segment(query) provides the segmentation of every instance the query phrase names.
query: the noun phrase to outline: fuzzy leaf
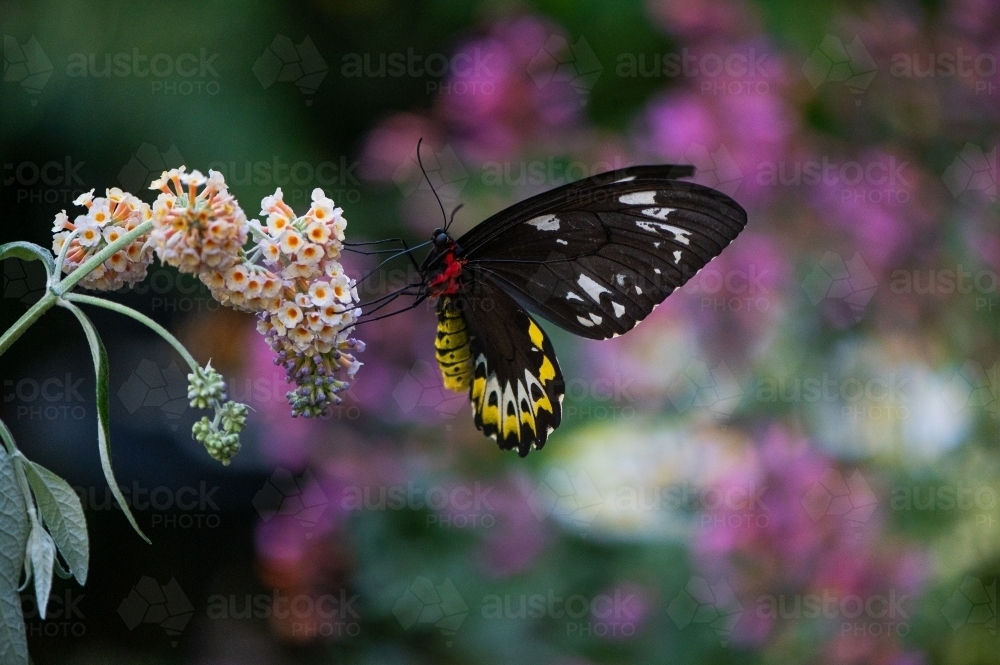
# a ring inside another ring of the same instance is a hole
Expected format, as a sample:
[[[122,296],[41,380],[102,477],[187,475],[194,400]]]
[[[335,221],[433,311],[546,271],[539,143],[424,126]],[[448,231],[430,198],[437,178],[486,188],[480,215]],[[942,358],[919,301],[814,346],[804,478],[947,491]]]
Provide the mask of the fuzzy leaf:
[[[61,305],[73,312],[83,328],[90,346],[96,373],[96,398],[98,421],[99,452],[103,471],[112,493],[130,524],[145,542],[152,543],[138,525],[115,479],[111,463],[109,400],[109,370],[107,354],[103,343],[92,322],[80,308],[64,300]]]
[[[51,252],[36,244],[23,241],[16,241],[0,245],[0,260],[13,257],[28,261],[41,260],[45,266],[47,272],[50,277],[55,271],[55,262]]]
[[[18,585],[24,561],[30,527],[25,500],[18,482],[12,459],[5,450],[0,449],[0,535],[0,622],[0,663],[12,665],[25,665],[29,662],[25,630]]]
[[[81,503],[76,493],[64,479],[38,464],[25,460],[24,468],[45,524],[48,528],[59,552],[65,560],[70,571],[80,585],[85,585],[89,564],[89,543],[86,522]]]

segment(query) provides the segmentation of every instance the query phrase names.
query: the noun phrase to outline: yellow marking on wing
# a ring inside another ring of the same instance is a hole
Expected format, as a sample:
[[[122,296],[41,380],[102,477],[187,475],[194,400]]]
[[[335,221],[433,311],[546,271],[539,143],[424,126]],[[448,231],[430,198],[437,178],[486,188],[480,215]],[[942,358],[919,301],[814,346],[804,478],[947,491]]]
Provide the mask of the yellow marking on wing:
[[[507,438],[510,433],[516,436],[520,434],[520,426],[516,414],[512,414],[505,417],[503,425],[503,437]]]
[[[534,415],[530,411],[522,410],[521,413],[521,424],[527,423],[530,427],[533,433],[537,436],[537,428]]]
[[[542,349],[545,337],[542,331],[533,320],[529,320],[529,331],[528,329],[529,336],[532,342],[538,349]]]
[[[499,406],[497,405],[491,405],[484,403],[483,404],[479,414],[484,425],[490,425],[499,426],[500,415]]]
[[[538,379],[544,385],[549,381],[555,378],[555,370],[553,364],[547,356],[544,356],[539,371]]]
[[[482,402],[485,390],[486,382],[485,376],[473,379],[471,393],[471,400],[478,405],[481,410],[482,407]]]

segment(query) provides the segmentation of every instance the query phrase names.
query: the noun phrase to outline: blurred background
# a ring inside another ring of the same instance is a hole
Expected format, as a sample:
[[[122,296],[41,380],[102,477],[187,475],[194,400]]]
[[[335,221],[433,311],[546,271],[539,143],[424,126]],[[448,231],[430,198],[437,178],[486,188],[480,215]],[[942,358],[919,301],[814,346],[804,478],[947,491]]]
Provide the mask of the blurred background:
[[[421,243],[442,219],[414,158],[419,137],[428,174],[462,232],[517,200],[587,175],[635,163],[694,163],[698,181],[730,194],[749,210],[749,226],[730,248],[629,335],[602,343],[580,340],[547,324],[568,382],[563,424],[543,450],[520,460],[475,431],[465,396],[444,392],[433,358],[434,312],[428,306],[358,329],[365,365],[343,404],[322,421],[291,420],[283,380],[250,316],[220,309],[201,284],[155,263],[144,285],[109,296],[153,316],[226,375],[232,397],[254,407],[243,449],[229,468],[216,464],[191,439],[183,364],[159,338],[127,318],[91,311],[110,353],[114,458],[118,480],[152,546],[132,532],[104,484],[96,448],[93,374],[83,335],[67,312],[52,311],[0,361],[2,413],[26,455],[67,478],[83,498],[92,542],[92,571],[85,589],[57,579],[46,622],[25,595],[30,648],[36,663],[876,663],[1000,663],[996,594],[1000,563],[1000,302],[997,188],[1000,6],[987,0],[888,2],[667,0],[320,2],[3,2],[2,238],[50,245],[51,219],[83,191],[119,186],[152,201],[147,182],[169,166],[220,170],[249,215],[278,185],[300,213],[317,186],[344,208],[351,241],[400,236]],[[44,283],[36,265],[3,264],[2,325],[7,327],[37,298]],[[406,283],[408,263],[402,258],[374,275],[363,297]],[[375,264],[347,255],[346,266],[354,277]]]

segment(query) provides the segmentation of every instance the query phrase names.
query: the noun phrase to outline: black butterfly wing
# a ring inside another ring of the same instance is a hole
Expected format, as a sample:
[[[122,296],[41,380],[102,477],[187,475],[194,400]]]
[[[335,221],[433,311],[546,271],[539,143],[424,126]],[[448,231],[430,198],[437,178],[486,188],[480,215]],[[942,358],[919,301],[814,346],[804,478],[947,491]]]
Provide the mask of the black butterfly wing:
[[[453,303],[461,310],[468,331],[472,374],[469,390],[476,427],[496,440],[502,449],[516,449],[522,458],[533,448],[544,447],[548,434],[561,423],[561,405],[564,392],[564,380],[550,340],[534,319],[510,297],[489,282],[466,282],[466,288]]]
[[[724,193],[693,183],[673,180],[683,167],[633,167],[587,179],[528,199],[489,218],[457,241],[467,262],[466,269],[476,280],[492,282],[527,309],[576,334],[600,340],[625,333],[643,319],[675,289],[684,284],[731,242],[746,225],[747,217],[742,207]]]

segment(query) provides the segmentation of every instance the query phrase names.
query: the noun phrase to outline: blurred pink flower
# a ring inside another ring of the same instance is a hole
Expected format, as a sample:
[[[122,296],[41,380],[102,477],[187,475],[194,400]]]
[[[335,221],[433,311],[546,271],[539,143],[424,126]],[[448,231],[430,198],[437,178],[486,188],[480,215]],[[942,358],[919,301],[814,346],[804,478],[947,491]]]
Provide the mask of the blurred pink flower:
[[[774,187],[760,182],[757,176],[762,167],[780,162],[788,152],[790,140],[797,130],[797,118],[784,100],[774,92],[748,95],[706,95],[688,91],[665,94],[648,105],[635,141],[651,160],[695,165],[698,170],[695,181],[714,187],[734,197],[747,208],[764,202],[777,194]]]
[[[745,644],[761,645],[778,632],[791,629],[805,620],[846,622],[906,621],[928,573],[925,555],[908,543],[889,542],[883,531],[876,496],[860,471],[839,468],[834,461],[775,425],[763,436],[754,461],[722,482],[720,495],[731,495],[734,489],[759,495],[760,505],[756,514],[744,514],[752,507],[725,501],[709,511],[694,548],[698,568],[727,579],[743,602],[745,610],[734,630],[734,638]],[[836,633],[826,651],[835,663],[875,662],[884,656],[902,652],[895,633],[871,630],[858,639],[855,634]],[[849,598],[864,601],[873,598],[895,598],[907,616],[879,617],[853,614],[853,610],[843,609],[844,615],[807,616],[801,609],[808,598],[832,599],[835,611]],[[768,611],[777,598],[779,603],[777,612]]]
[[[521,483],[509,481],[494,484],[493,492],[488,497],[488,507],[484,504],[483,519],[488,515],[495,519],[495,526],[484,532],[478,556],[482,566],[493,577],[508,577],[530,569],[549,541],[548,525],[537,518],[530,508]]]
[[[881,150],[871,150],[855,158],[815,157],[815,162],[826,158],[835,165],[829,175],[824,175],[822,183],[810,189],[811,203],[821,218],[838,233],[846,233],[866,264],[878,277],[894,265],[910,250],[916,236],[933,223],[933,210],[936,205],[933,192],[940,192],[940,187],[915,166],[916,161],[903,155]]]
[[[648,0],[647,7],[654,19],[665,31],[682,36],[690,40],[706,37],[735,36],[759,30],[759,22],[748,4],[739,0],[735,2],[731,0]]]
[[[587,74],[586,54],[574,53],[568,69],[557,61],[569,49],[564,34],[556,24],[537,17],[524,16],[494,23],[486,36],[472,40],[459,48],[453,62],[461,58],[470,66],[461,68],[455,67],[438,101],[440,114],[464,155],[476,162],[513,157],[532,140],[552,140],[552,132],[566,127],[578,120],[587,89],[576,77]]]

